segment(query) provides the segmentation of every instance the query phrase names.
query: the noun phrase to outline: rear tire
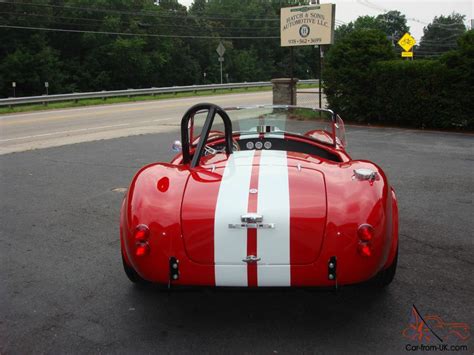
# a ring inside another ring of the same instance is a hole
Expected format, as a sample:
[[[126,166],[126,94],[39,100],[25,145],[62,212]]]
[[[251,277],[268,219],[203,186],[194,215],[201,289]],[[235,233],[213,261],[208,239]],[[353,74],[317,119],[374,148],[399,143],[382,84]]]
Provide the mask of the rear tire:
[[[148,284],[149,282],[142,278],[132,267],[128,265],[122,253],[122,260],[125,273],[130,281],[133,283],[137,284],[142,285]]]
[[[397,250],[394,258],[390,266],[383,270],[378,273],[372,280],[371,284],[377,287],[383,288],[384,287],[388,286],[393,280],[395,276],[398,260],[398,247],[397,245]]]

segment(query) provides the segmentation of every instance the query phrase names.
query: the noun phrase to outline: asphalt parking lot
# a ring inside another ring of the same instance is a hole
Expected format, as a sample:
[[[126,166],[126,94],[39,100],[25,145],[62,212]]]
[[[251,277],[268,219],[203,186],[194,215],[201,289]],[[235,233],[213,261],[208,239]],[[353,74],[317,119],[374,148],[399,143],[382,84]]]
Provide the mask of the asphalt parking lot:
[[[126,279],[121,266],[118,229],[121,188],[126,187],[137,169],[148,162],[169,160],[172,155],[169,146],[179,133],[162,133],[90,142],[0,156],[0,354],[33,353],[299,353],[406,353],[406,344],[417,343],[403,337],[402,332],[409,324],[413,303],[425,315],[439,315],[445,322],[465,322],[474,327],[474,235],[474,135],[376,128],[348,127],[349,152],[356,158],[373,160],[385,170],[398,194],[400,214],[400,254],[398,271],[394,283],[384,291],[355,287],[332,291],[274,290],[188,290],[165,292],[152,288],[136,288]],[[469,354],[474,352],[473,336],[466,342]]]

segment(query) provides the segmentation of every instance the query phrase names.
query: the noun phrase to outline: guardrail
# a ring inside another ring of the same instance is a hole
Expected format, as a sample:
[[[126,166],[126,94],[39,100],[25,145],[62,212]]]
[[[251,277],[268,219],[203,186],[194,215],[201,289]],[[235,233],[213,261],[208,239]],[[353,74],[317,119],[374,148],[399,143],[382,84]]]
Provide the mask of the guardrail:
[[[144,95],[153,95],[169,93],[192,92],[225,89],[235,89],[259,87],[267,87],[273,84],[270,82],[248,82],[244,83],[233,83],[221,84],[201,85],[179,86],[155,88],[137,89],[91,92],[35,96],[0,99],[0,106],[7,106],[11,107],[17,105],[40,103],[45,105],[50,102],[67,101],[75,101],[83,99],[100,98],[104,99],[112,97],[117,97],[126,96],[128,97]],[[300,80],[299,84],[318,84],[318,80],[310,79],[312,80]]]

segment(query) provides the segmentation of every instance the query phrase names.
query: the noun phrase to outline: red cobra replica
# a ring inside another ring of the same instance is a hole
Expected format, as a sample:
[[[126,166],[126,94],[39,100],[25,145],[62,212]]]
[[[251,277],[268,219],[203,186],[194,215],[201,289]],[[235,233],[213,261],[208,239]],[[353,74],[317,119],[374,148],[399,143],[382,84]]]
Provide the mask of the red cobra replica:
[[[181,151],[170,163],[154,163],[143,168],[136,174],[122,203],[120,228],[123,263],[127,275],[134,283],[150,282],[167,285],[231,286],[238,287],[334,287],[368,281],[379,286],[386,286],[394,279],[398,252],[398,214],[396,197],[383,171],[372,162],[351,159],[345,150],[344,123],[333,111],[287,106],[265,106],[224,109],[212,104],[199,104],[186,111],[181,123],[181,140],[172,145]]]

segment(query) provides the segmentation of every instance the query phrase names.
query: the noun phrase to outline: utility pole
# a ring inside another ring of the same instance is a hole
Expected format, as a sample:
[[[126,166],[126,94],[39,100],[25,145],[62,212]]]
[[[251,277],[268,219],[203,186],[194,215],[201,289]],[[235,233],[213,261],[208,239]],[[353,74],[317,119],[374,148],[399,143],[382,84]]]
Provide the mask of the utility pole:
[[[321,87],[322,75],[322,64],[323,52],[320,44],[317,46],[318,50],[318,67],[319,65],[318,72],[318,86],[319,84],[318,92],[319,98],[318,96],[319,105],[319,109],[323,108],[322,107],[322,91]],[[320,4],[320,0],[311,0],[311,4],[315,4],[319,5]]]

